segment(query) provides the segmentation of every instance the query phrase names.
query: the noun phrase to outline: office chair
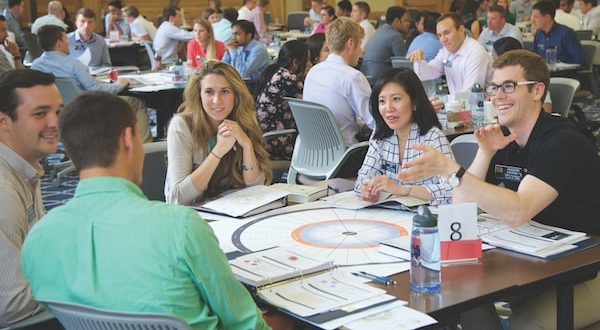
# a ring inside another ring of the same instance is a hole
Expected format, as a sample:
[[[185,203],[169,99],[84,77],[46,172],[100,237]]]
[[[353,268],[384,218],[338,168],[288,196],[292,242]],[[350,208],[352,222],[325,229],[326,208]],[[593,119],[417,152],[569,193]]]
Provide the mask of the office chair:
[[[305,11],[299,11],[295,12],[290,12],[287,17],[287,27],[288,31],[294,30],[298,30],[302,31],[305,29],[304,20],[305,18],[309,16],[309,13]]]
[[[148,57],[150,65],[150,69],[154,71],[155,69],[156,71],[156,66],[155,53],[151,43],[149,42],[144,42],[144,46],[146,50]]]
[[[456,137],[450,142],[450,146],[454,155],[455,159],[462,167],[467,168],[470,166],[473,161],[478,150],[478,145],[474,134],[464,134]]]
[[[56,77],[55,83],[57,86],[60,92],[65,106],[75,99],[79,95],[83,92],[75,83],[71,78],[65,77]],[[52,181],[53,186],[58,187],[62,178],[71,173],[75,172],[75,168],[71,160],[67,160],[51,166],[51,175],[54,179]]]
[[[287,179],[288,183],[297,183],[298,175],[315,180],[323,180],[337,177],[343,169],[355,176],[363,161],[368,147],[368,142],[360,142],[348,147],[344,143],[341,132],[331,111],[323,105],[293,98],[284,98],[288,101],[297,126],[298,132]]]
[[[576,34],[580,41],[585,40],[592,40],[593,30],[575,30]]]
[[[146,143],[143,145],[145,154],[144,161],[142,180],[140,187],[144,194],[151,200],[165,201],[164,188],[167,169],[167,163],[166,159],[167,151],[167,141],[159,141],[157,142]]]
[[[40,57],[43,52],[43,50],[39,44],[38,40],[37,35],[25,31],[24,33],[25,43],[27,47],[27,51],[26,55],[24,59],[24,65],[26,62],[30,66],[33,61],[39,57]]]
[[[559,113],[563,118],[567,118],[569,113],[576,90],[579,88],[580,84],[576,79],[559,77],[550,77],[550,85],[548,91],[550,94],[552,101],[552,113]]]
[[[172,315],[153,313],[127,312],[106,310],[94,307],[77,304],[66,303],[51,301],[39,301],[57,318],[66,329],[71,330],[177,330],[191,330],[192,328],[183,320],[176,316]]]
[[[0,328],[0,330],[13,330],[22,329],[26,330],[30,327],[35,326],[40,327],[44,323],[55,319],[55,316],[44,310],[36,314],[18,322],[12,323],[6,327]]]
[[[595,59],[598,54],[598,42],[591,40],[582,40],[581,43],[584,52],[585,62],[582,69],[577,71],[577,74],[588,79],[590,83],[590,87],[592,92],[595,97],[600,97],[600,88],[593,68]]]
[[[287,178],[287,174],[291,163],[289,160],[277,160],[269,159],[271,169],[273,178],[272,183],[282,183],[286,182]],[[282,135],[296,135],[297,132],[296,129],[283,129],[281,130],[271,131],[263,133],[263,137],[267,143],[271,139],[277,138]]]

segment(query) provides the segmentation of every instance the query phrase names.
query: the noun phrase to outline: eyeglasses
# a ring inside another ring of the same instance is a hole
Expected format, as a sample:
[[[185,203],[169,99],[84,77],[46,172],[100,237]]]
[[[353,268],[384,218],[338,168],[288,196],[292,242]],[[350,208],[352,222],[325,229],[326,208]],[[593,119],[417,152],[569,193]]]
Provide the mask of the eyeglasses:
[[[489,96],[495,96],[498,92],[501,89],[503,93],[508,94],[513,93],[515,90],[517,86],[535,84],[540,82],[536,81],[525,81],[521,82],[511,81],[506,81],[500,84],[501,85],[492,84],[486,87],[486,94]]]

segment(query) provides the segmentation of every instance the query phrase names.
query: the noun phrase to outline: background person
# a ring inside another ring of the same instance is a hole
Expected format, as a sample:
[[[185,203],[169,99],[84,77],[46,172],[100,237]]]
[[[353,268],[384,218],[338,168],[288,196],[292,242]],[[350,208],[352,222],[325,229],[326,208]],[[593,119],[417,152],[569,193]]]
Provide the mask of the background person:
[[[193,67],[195,68],[199,66],[203,61],[212,59],[221,60],[225,54],[226,48],[224,43],[216,40],[213,32],[212,25],[206,20],[202,18],[199,18],[194,21],[194,29],[193,27],[194,38],[188,42],[187,49],[187,60],[191,61]],[[202,61],[198,61],[199,57]]]
[[[328,45],[324,33],[316,33],[307,38],[306,44],[309,49],[310,53],[310,61],[313,66],[319,63],[324,61],[330,53]]]
[[[264,133],[284,129],[297,129],[288,103],[283,97],[302,98],[303,84],[306,74],[311,67],[308,48],[303,41],[295,40],[285,42],[280,50],[276,63],[266,68],[256,87],[258,94],[256,101],[256,108],[258,121]],[[291,160],[295,142],[295,135],[283,135],[267,141],[266,148],[272,160]]]

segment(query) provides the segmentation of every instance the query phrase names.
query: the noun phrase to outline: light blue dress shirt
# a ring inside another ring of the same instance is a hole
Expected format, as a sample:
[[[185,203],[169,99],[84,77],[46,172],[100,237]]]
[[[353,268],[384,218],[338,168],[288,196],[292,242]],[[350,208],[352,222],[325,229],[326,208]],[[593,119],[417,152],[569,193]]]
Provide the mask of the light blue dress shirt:
[[[235,49],[228,49],[223,58],[222,61],[231,65],[238,71],[243,78],[248,79],[258,79],[264,70],[270,63],[270,59],[266,47],[261,43],[255,40],[253,40],[245,47],[240,46]]]
[[[95,79],[89,72],[88,68],[79,61],[71,58],[62,52],[58,51],[45,51],[40,57],[33,61],[31,68],[37,70],[53,74],[57,77],[64,77],[71,78],[80,89],[87,91],[103,91],[116,94],[123,90],[125,86],[119,83],[102,83]]]
[[[108,47],[103,37],[95,33],[92,34],[92,38],[87,42],[82,39],[78,31],[76,30],[67,34],[67,38],[69,43],[69,57],[76,60],[89,48],[91,56],[91,60],[89,66],[93,68],[102,67],[107,67],[112,66],[108,50]]]
[[[478,40],[486,49],[490,54],[492,51],[494,42],[502,38],[507,37],[511,37],[516,39],[522,43],[522,35],[519,29],[515,26],[509,23],[505,23],[505,24],[501,31],[497,34],[493,31],[486,27],[481,34]]]
[[[131,35],[131,31],[130,24],[122,17],[117,20],[118,27],[119,26],[120,27],[124,34],[128,36],[129,38]],[[112,15],[113,14],[109,13],[104,17],[105,30],[108,35],[109,27],[109,23],[111,20]]]
[[[406,55],[409,55],[413,52],[418,49],[422,49],[425,54],[425,59],[428,61],[432,60],[438,53],[442,46],[439,40],[435,34],[428,32],[423,32],[414,38],[410,45]]]

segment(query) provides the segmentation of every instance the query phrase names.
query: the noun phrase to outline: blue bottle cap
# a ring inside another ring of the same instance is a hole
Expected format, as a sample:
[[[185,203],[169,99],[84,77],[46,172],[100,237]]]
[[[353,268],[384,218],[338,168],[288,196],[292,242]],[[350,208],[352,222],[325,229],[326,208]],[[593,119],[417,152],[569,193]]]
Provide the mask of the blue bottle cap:
[[[426,227],[436,227],[437,225],[437,216],[431,213],[431,212],[427,206],[422,205],[418,207],[418,209],[417,213],[413,218],[413,226]]]

